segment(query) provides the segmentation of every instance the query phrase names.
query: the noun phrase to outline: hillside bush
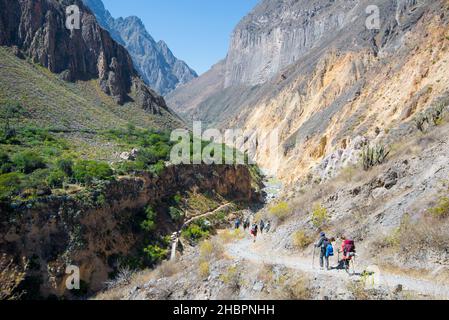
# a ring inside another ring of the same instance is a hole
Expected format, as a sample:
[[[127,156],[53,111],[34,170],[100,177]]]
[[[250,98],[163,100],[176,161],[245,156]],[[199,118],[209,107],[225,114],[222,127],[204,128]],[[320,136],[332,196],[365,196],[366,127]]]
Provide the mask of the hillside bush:
[[[146,216],[145,220],[141,223],[141,227],[144,231],[149,232],[151,232],[155,230],[156,228],[156,224],[155,220],[157,216],[157,214],[150,205],[145,210],[145,214]]]
[[[57,166],[59,170],[63,172],[66,176],[71,177],[73,174],[73,167],[74,165],[73,160],[69,159],[59,159],[57,162]]]
[[[169,251],[157,245],[150,245],[143,249],[146,256],[146,257],[150,262],[152,264],[156,264],[167,258]]]
[[[87,160],[84,160],[77,162],[73,169],[73,175],[76,180],[80,183],[85,184],[91,184],[95,180],[111,180],[113,176],[113,171],[107,163]]]
[[[322,206],[321,204],[317,203],[313,206],[311,214],[311,219],[313,224],[316,228],[320,228],[323,227],[326,223],[329,217],[328,216],[327,209]]]
[[[278,203],[273,205],[269,207],[269,213],[280,222],[283,222],[291,213],[292,212],[287,202],[280,202]]]
[[[21,188],[21,184],[23,175],[20,174],[16,172],[12,172],[14,173],[1,174],[0,177],[0,200],[4,200],[11,197],[16,195],[20,192]]]
[[[16,170],[24,173],[29,174],[35,170],[40,169],[47,167],[43,159],[36,152],[32,151],[24,151],[14,154],[12,158],[12,162]]]
[[[299,230],[295,232],[294,232],[292,236],[294,246],[300,249],[304,249],[308,247],[313,241],[313,240],[309,235],[308,236],[304,230]]]

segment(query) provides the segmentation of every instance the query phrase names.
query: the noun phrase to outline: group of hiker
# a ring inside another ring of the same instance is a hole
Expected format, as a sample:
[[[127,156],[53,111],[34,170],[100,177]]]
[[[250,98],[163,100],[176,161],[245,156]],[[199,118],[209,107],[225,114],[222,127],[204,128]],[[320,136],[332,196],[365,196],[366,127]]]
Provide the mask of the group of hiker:
[[[250,229],[250,233],[253,238],[255,243],[257,236],[260,230],[260,233],[266,232],[267,233],[270,231],[271,227],[271,223],[269,220],[266,224],[265,221],[261,219],[259,223],[255,222],[251,224],[250,218],[248,216],[243,223],[243,227],[244,231]],[[241,219],[237,218],[234,225],[235,229],[239,229],[241,225]]]
[[[337,240],[333,237],[327,237],[325,233],[321,231],[319,241],[315,245],[314,243],[315,248],[319,248],[319,254],[320,268],[323,269],[330,270],[329,258],[334,256],[334,244]],[[334,269],[342,269],[349,270],[350,262],[354,259],[356,250],[354,240],[350,239],[345,236],[340,236],[341,244],[338,250],[338,266]],[[271,228],[271,223],[269,220],[266,224],[262,219],[258,222],[251,223],[249,216],[243,221],[243,227],[244,231],[250,229],[250,233],[256,243],[258,233],[269,232]],[[234,225],[235,229],[240,229],[242,224],[240,218],[236,218]],[[315,259],[315,249],[312,257]],[[341,259],[339,258],[341,253]]]
[[[333,243],[337,240],[333,237],[327,238],[325,233],[321,231],[319,241],[315,245],[316,248],[319,248],[320,268],[323,269],[330,270],[329,263],[329,258],[334,256],[334,250]],[[338,255],[342,254],[342,258],[338,258],[338,265],[335,269],[342,269],[349,270],[349,266],[351,261],[355,256],[355,244],[353,240],[348,238],[342,235],[340,238],[342,242],[340,247],[338,251]]]

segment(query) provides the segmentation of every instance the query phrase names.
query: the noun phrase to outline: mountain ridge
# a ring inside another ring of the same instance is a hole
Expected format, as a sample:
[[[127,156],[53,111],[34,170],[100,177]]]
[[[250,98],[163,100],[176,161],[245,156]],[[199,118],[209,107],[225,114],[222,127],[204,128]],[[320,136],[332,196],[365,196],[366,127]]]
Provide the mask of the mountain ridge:
[[[135,67],[148,85],[162,95],[166,95],[177,87],[190,81],[198,76],[196,72],[192,69],[183,61],[176,58],[163,40],[156,42],[146,29],[141,19],[136,16],[113,18],[109,11],[105,7],[101,0],[82,0],[95,14],[101,26],[110,32],[112,37],[126,48],[132,57]]]

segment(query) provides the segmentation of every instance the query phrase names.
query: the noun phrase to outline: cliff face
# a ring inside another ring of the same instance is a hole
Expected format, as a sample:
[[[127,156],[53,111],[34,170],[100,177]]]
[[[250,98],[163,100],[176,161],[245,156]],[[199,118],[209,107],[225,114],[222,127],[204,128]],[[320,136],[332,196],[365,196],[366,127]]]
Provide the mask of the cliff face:
[[[109,31],[112,37],[126,48],[132,57],[135,67],[146,83],[154,89],[160,94],[165,95],[174,89],[178,86],[188,82],[197,77],[196,72],[191,69],[186,63],[176,58],[170,50],[164,41],[156,42],[147,31],[141,20],[136,17],[131,17],[114,19],[111,15],[105,8],[101,0],[83,0],[86,5],[94,12],[100,25],[104,28]]]
[[[226,66],[225,87],[242,84],[250,86],[264,83],[281,70],[299,59],[309,50],[317,46],[320,41],[333,35],[350,22],[348,18],[350,12],[358,3],[353,1],[324,1],[320,0],[306,1],[289,0],[277,1],[264,0],[254,10],[239,23],[233,33]]]
[[[16,47],[19,55],[24,54],[54,73],[61,74],[62,79],[70,81],[98,79],[102,91],[111,96],[121,105],[129,99],[128,94],[134,89],[140,90],[142,81],[138,76],[133,66],[132,59],[124,48],[113,40],[107,31],[103,30],[97,22],[93,14],[85,7],[81,1],[17,0],[1,0],[0,5],[2,9],[0,13],[0,45]],[[165,102],[148,88],[141,92],[142,100],[142,107],[147,110],[156,111],[161,108],[166,109]],[[73,4],[78,5],[81,11],[81,29],[69,31],[65,26],[66,20],[66,7]]]
[[[168,104],[178,108],[184,104],[189,106],[186,117],[204,121],[217,127],[228,128],[236,127],[253,131],[261,140],[274,130],[279,130],[280,148],[271,153],[259,149],[256,158],[261,167],[277,170],[279,177],[293,184],[313,171],[320,179],[335,173],[336,169],[351,162],[348,158],[357,160],[358,156],[343,156],[355,152],[360,139],[374,143],[384,143],[393,141],[413,128],[413,116],[448,96],[447,77],[449,66],[447,62],[448,34],[447,1],[299,1],[279,0],[263,2],[238,25],[233,35],[221,88],[200,101],[191,99],[185,92],[202,90],[192,83],[172,93],[168,99]],[[371,30],[366,27],[368,5],[375,5],[379,8],[380,30]]]
[[[144,207],[150,205],[156,208],[163,208],[177,192],[215,192],[229,201],[257,201],[260,197],[251,187],[251,175],[245,166],[191,166],[170,166],[160,176],[144,175],[133,178],[124,178],[106,185],[99,191],[62,197],[51,197],[1,208],[2,212],[0,219],[0,264],[3,280],[0,286],[2,299],[9,297],[5,293],[16,295],[25,292],[24,298],[53,295],[71,297],[65,286],[66,270],[67,265],[75,265],[79,267],[82,281],[87,285],[90,292],[102,289],[109,278],[109,273],[115,270],[120,257],[131,258],[138,255],[145,241],[139,223]],[[178,226],[170,218],[168,214],[159,213],[157,220],[158,229],[154,231],[154,236],[171,234]]]

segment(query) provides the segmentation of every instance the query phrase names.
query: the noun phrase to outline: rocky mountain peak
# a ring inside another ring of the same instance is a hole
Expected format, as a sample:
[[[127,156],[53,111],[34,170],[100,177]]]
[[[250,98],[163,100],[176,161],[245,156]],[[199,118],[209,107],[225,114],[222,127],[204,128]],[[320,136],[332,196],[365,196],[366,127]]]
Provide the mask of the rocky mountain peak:
[[[23,54],[55,73],[60,74],[62,79],[70,81],[98,79],[101,90],[111,96],[121,105],[129,99],[128,95],[133,88],[140,90],[137,94],[142,97],[142,108],[156,112],[161,108],[166,109],[165,101],[152,91],[142,85],[142,81],[135,70],[130,55],[122,46],[113,40],[108,32],[100,27],[95,17],[81,1],[69,1],[31,0],[17,1],[1,0],[0,5],[3,9],[0,13],[0,45],[13,46]],[[81,30],[70,30],[65,27],[66,15],[64,6],[74,4],[79,5],[81,13]],[[97,8],[102,9],[102,3],[95,1]]]
[[[135,67],[146,83],[159,93],[165,95],[179,86],[188,82],[197,77],[196,72],[189,67],[185,62],[180,60],[175,57],[165,42],[161,41],[158,44],[147,31],[141,19],[135,16],[114,19],[111,15],[105,8],[101,0],[83,0],[86,5],[93,11],[102,27],[110,32],[111,36],[118,42],[125,46],[132,58]]]

